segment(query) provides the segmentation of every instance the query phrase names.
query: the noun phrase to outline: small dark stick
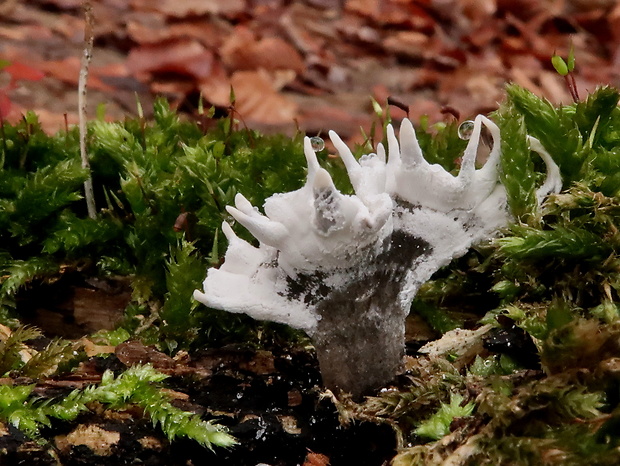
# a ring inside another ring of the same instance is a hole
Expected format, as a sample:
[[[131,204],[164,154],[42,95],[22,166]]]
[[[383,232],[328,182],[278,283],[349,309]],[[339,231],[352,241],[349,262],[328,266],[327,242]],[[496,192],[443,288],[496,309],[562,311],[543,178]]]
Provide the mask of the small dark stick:
[[[453,116],[458,122],[460,119],[460,112],[456,109],[454,107],[447,105],[445,105],[441,107],[440,112],[445,115],[446,114]]]
[[[190,241],[192,240],[191,236],[191,224],[192,226],[190,212],[182,211],[177,217],[173,226],[173,230],[176,232],[180,232],[183,231],[187,240]]]
[[[399,100],[391,96],[388,96],[387,100],[387,104],[393,106],[394,106],[406,112],[407,117],[409,117],[409,106],[405,104]]]

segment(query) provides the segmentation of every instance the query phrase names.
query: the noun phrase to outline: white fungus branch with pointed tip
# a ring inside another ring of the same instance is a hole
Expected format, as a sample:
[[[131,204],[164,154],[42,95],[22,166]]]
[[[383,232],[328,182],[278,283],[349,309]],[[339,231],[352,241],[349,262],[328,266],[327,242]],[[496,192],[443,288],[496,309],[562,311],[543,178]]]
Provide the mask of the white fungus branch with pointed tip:
[[[391,125],[387,127],[387,152],[380,143],[375,154],[363,155],[358,162],[343,141],[332,131],[329,135],[345,166],[355,193],[348,196],[339,192],[327,171],[320,167],[309,137],[303,141],[308,168],[307,179],[303,187],[293,192],[275,194],[265,201],[263,216],[241,193],[235,197],[235,207],[227,207],[228,212],[260,242],[258,249],[237,236],[226,222],[222,227],[229,243],[223,266],[209,269],[202,291],[195,290],[194,298],[210,307],[246,314],[256,319],[283,323],[306,331],[315,343],[324,383],[329,388],[341,388],[358,396],[389,381],[398,370],[404,350],[404,321],[417,290],[437,270],[463,254],[474,244],[490,238],[510,221],[505,188],[499,183],[500,130],[490,119],[480,115],[475,118],[472,133],[463,155],[459,173],[455,176],[436,164],[429,164],[423,156],[412,123],[406,119],[402,122],[398,140]],[[547,167],[547,178],[536,194],[539,202],[548,194],[561,188],[560,171],[538,140],[528,136],[530,148],[541,156]],[[489,131],[492,141],[491,151],[483,168],[476,169],[475,164],[483,125]]]

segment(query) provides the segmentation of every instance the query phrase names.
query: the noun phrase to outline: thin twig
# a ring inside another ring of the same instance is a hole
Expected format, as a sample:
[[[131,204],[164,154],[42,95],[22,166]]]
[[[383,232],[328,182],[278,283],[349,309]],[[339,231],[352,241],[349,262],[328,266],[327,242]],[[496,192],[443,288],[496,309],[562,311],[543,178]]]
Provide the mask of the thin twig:
[[[84,0],[83,7],[85,19],[84,42],[84,52],[82,58],[79,78],[78,91],[79,123],[80,151],[82,162],[82,167],[89,169],[88,179],[84,182],[85,196],[89,218],[96,219],[96,207],[95,203],[92,176],[90,172],[90,167],[89,158],[86,149],[87,126],[86,128],[87,87],[88,71],[91,58],[94,40],[93,27],[94,20],[92,12],[91,0]]]

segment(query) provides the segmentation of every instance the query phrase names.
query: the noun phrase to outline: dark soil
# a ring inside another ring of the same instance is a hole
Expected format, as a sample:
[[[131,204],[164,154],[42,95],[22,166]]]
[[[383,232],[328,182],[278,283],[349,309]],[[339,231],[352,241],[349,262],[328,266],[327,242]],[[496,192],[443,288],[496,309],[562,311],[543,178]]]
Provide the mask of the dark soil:
[[[0,439],[0,451],[4,452],[1,465],[54,465],[58,459],[64,465],[227,465],[252,466],[263,463],[273,466],[303,464],[310,453],[321,454],[328,458],[330,465],[382,465],[395,455],[395,435],[391,428],[370,423],[360,423],[345,427],[341,425],[334,405],[330,399],[321,399],[320,380],[316,359],[312,353],[300,349],[276,354],[264,350],[254,351],[231,348],[204,351],[174,371],[186,375],[172,375],[165,384],[179,397],[174,403],[180,408],[204,414],[205,418],[217,420],[221,424],[227,426],[240,443],[236,447],[226,450],[220,448],[210,451],[191,440],[181,439],[170,442],[139,411],[113,412],[97,407],[70,423],[56,421],[42,432],[50,444],[36,444],[12,427]],[[101,373],[108,368],[120,373],[126,367],[115,354],[107,358],[95,357],[85,361],[75,375]],[[51,380],[47,386],[43,383],[37,391],[41,397],[65,396],[71,389],[57,387],[61,380]],[[88,432],[93,429],[110,433],[113,441],[98,439],[98,446],[93,448]],[[203,378],[199,375],[209,372],[209,376]],[[134,342],[134,351],[141,346]]]
[[[78,367],[48,379],[13,378],[3,381],[14,385],[36,384],[35,394],[44,399],[64,397],[73,390],[99,383],[104,372],[111,369],[117,376],[132,365],[149,363],[170,377],[164,382],[175,406],[226,426],[240,444],[230,449],[216,448],[212,452],[192,440],[178,438],[171,442],[137,407],[122,411],[105,409],[103,405],[89,406],[91,411],[70,422],[55,420],[41,431],[43,442],[35,443],[12,426],[0,431],[0,465],[204,465],[283,465],[332,466],[356,464],[369,466],[386,464],[396,454],[396,436],[391,427],[367,422],[342,425],[334,402],[323,389],[317,360],[313,348],[286,343],[267,343],[261,348],[240,343],[179,354],[173,358],[138,341],[129,341],[108,349],[109,355],[84,356]],[[76,340],[101,328],[112,328],[126,304],[129,295],[126,281],[94,281],[76,273],[67,275],[52,283],[40,284],[22,292],[18,297],[18,311],[27,323],[43,330],[45,337],[28,343],[35,349],[43,350],[55,335]],[[433,336],[419,322],[408,327],[408,352],[415,353],[421,342]]]

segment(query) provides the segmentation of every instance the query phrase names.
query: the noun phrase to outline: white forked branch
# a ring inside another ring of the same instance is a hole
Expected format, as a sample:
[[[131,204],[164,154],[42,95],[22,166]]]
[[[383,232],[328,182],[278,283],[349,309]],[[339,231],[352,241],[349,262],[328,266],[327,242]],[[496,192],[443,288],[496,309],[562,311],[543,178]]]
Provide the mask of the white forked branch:
[[[398,139],[391,125],[387,129],[387,161],[385,148],[379,144],[376,154],[365,155],[358,161],[344,142],[332,131],[329,135],[345,166],[356,194],[346,195],[339,192],[328,172],[320,166],[308,137],[303,142],[308,168],[306,183],[299,190],[274,195],[266,200],[263,215],[240,193],[235,197],[235,207],[227,207],[228,212],[260,241],[259,249],[237,237],[226,222],[221,226],[229,242],[224,264],[218,269],[210,268],[204,283],[204,291],[195,291],[194,298],[210,307],[247,314],[257,319],[275,321],[305,330],[314,341],[325,384],[360,394],[389,380],[398,368],[404,345],[404,320],[417,290],[437,270],[465,252],[474,244],[489,238],[510,222],[505,188],[499,183],[499,164],[501,152],[501,131],[491,120],[481,115],[475,118],[472,135],[464,152],[459,173],[455,176],[424,158],[411,122],[403,119]],[[531,149],[539,154],[547,166],[547,179],[536,192],[540,203],[544,196],[562,188],[558,168],[538,140],[528,137]],[[491,152],[484,166],[477,170],[475,164],[483,125],[490,132],[492,140]]]

